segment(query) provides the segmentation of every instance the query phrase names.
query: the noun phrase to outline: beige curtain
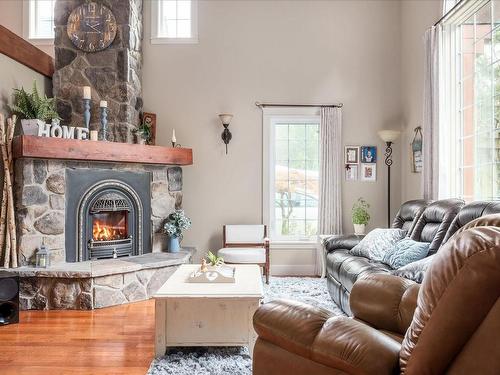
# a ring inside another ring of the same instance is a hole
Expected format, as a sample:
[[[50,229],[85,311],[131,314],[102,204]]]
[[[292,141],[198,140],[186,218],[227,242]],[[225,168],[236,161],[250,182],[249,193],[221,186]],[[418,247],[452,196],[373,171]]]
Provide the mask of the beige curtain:
[[[423,125],[423,153],[422,188],[424,199],[438,199],[439,193],[439,93],[440,89],[439,84],[440,45],[441,31],[441,26],[433,27],[427,30],[424,37],[425,43],[424,92]]]
[[[318,234],[342,234],[342,185],[343,167],[342,162],[343,158],[342,145],[342,109],[335,107],[322,107],[320,115],[320,180],[319,203],[319,230]]]

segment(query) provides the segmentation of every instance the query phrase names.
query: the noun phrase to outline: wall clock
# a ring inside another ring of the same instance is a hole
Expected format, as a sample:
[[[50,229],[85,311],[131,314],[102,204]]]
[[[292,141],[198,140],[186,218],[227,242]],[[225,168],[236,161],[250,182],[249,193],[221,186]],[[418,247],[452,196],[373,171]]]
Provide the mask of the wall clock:
[[[67,27],[67,34],[75,47],[86,52],[96,52],[106,49],[113,41],[116,35],[117,26],[115,17],[110,9],[103,5],[94,2],[90,2],[81,5],[74,9],[68,18]]]

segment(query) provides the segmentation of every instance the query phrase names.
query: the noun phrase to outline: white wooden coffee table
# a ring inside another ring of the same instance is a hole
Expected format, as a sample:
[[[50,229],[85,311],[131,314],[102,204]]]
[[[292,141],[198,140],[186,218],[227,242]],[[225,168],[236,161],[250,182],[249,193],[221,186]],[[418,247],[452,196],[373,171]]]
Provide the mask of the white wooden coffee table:
[[[187,277],[194,271],[199,269],[200,265],[182,265],[175,272],[157,292],[154,296],[155,302],[155,354],[157,358],[164,355],[167,347],[194,346],[248,346],[251,356],[256,338],[256,334],[253,328],[253,314],[259,306],[263,295],[263,288],[260,268],[256,265],[234,265],[236,282],[223,284],[187,283]]]

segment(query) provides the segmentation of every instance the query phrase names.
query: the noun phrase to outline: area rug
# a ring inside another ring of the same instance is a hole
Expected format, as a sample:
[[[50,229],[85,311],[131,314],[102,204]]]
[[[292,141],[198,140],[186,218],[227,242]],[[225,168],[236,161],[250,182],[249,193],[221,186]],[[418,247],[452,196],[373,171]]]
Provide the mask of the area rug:
[[[168,375],[172,374],[183,375],[252,375],[252,362],[246,347],[212,347],[210,348],[183,348],[171,349],[165,357],[153,360],[147,375]],[[325,279],[297,277],[271,277],[270,284],[264,286],[264,302],[282,298],[297,300],[306,303],[331,310],[335,315],[344,315],[342,311],[335,305],[327,291]]]

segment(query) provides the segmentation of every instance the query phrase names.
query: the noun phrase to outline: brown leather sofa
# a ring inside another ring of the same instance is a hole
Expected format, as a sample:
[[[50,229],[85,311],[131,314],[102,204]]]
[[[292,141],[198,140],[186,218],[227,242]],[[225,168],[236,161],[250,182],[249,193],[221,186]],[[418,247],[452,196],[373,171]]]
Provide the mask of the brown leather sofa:
[[[254,348],[253,375],[336,375],[345,374],[368,375],[398,374],[413,375],[436,374],[498,375],[500,367],[500,275],[500,213],[476,219],[457,231],[436,255],[421,285],[403,278],[387,274],[368,274],[357,280],[351,292],[350,307],[355,317],[334,316],[327,310],[292,301],[279,300],[264,304],[254,314],[254,325],[258,338]]]
[[[364,257],[351,255],[350,251],[363,237],[349,236],[333,236],[325,242],[325,248],[327,252],[326,260],[327,278],[327,286],[330,294],[335,303],[346,313],[351,314],[349,306],[349,296],[352,288],[357,279],[367,274],[382,273],[389,273],[394,270],[387,264]],[[402,205],[391,227],[404,229],[408,231],[407,236],[415,241],[430,242],[429,252],[433,254],[438,250],[453,220],[464,204],[463,200],[457,199],[449,199],[432,202],[422,200],[416,200],[407,202]]]

